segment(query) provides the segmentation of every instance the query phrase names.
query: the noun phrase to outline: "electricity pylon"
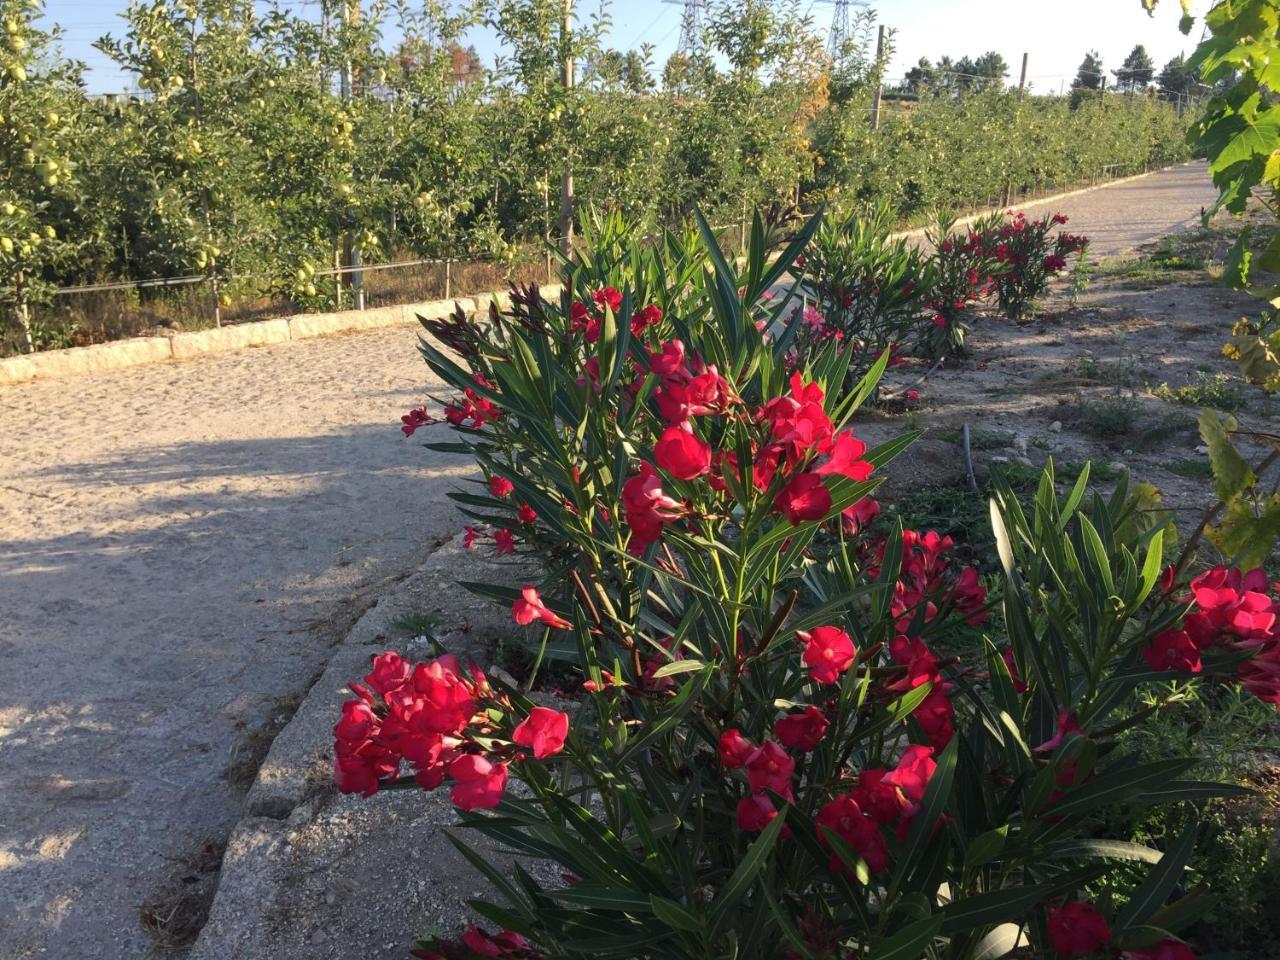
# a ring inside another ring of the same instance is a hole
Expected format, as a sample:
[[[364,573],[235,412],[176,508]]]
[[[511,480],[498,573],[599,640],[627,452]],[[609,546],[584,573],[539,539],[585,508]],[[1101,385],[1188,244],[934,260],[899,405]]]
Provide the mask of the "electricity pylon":
[[[708,4],[708,0],[662,0],[666,3],[683,6],[681,29],[678,52],[687,57],[692,57],[701,52],[701,14]]]

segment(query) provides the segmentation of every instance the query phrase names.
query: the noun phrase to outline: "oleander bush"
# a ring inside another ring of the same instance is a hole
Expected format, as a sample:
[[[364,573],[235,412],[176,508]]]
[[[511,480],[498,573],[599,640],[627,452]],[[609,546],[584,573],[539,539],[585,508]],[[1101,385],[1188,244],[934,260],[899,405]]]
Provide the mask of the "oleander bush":
[[[868,209],[856,209],[844,215],[827,219],[815,234],[803,256],[802,266],[806,287],[814,292],[818,316],[808,315],[802,328],[803,338],[808,344],[833,340],[851,346],[861,353],[861,362],[851,367],[851,375],[868,368],[872,359],[887,349],[896,351],[911,339],[930,293],[928,257],[903,239],[892,237],[894,219],[889,206],[882,204]]]
[[[991,295],[1008,263],[1000,260],[985,239],[981,228],[957,231],[955,218],[943,211],[926,235],[931,250],[928,278],[926,282],[927,297],[922,305],[930,319],[920,335],[919,347],[926,356],[941,359],[963,352],[968,328],[967,316],[971,308]]]
[[[1038,219],[1030,219],[1023,212],[1010,213],[1003,218],[996,217],[986,218],[979,223],[977,231],[982,240],[983,254],[1002,266],[994,278],[994,288],[998,305],[1012,321],[1021,322],[1033,318],[1038,303],[1046,293],[1051,279],[1066,270],[1070,255],[1083,255],[1089,239],[1060,231],[1054,234],[1054,227],[1068,222],[1068,218],[1062,213],[1046,214]]]
[[[466,666],[443,650],[425,663],[380,654],[336,725],[336,782],[346,792],[448,788],[463,832],[451,839],[490,883],[493,897],[473,902],[482,924],[417,944],[417,957],[874,958],[1122,955],[1133,960],[1182,960],[1215,891],[1190,884],[1203,833],[1197,811],[1208,799],[1243,795],[1240,787],[1196,778],[1197,758],[1133,737],[1180,687],[1208,680],[1280,704],[1280,601],[1264,576],[1219,566],[1191,577],[1185,556],[1168,565],[1171,529],[1141,489],[1095,490],[1086,465],[1068,492],[1058,493],[1051,463],[1027,505],[998,480],[990,511],[1001,585],[993,597],[939,534],[873,523],[882,468],[914,438],[908,433],[868,450],[854,424],[890,360],[887,349],[852,383],[856,344],[800,338],[804,317],[789,309],[804,275],[793,263],[821,228],[817,218],[790,228],[756,218],[742,267],[726,260],[709,225],[640,244],[635,226],[610,215],[592,232],[599,251],[566,263],[558,302],[525,288],[480,320],[426,321],[425,360],[459,395],[442,402],[456,439],[431,446],[476,458],[484,492],[458,494],[474,548],[521,553],[536,572],[524,586],[468,585],[505,606],[580,682],[580,690],[553,700]],[[937,640],[960,624],[986,629],[978,661],[941,655]],[[1136,811],[1161,811],[1169,830],[1154,844],[1107,827],[1132,822]],[[480,834],[515,861],[477,851],[466,833]],[[425,406],[406,417],[406,434],[435,419]]]

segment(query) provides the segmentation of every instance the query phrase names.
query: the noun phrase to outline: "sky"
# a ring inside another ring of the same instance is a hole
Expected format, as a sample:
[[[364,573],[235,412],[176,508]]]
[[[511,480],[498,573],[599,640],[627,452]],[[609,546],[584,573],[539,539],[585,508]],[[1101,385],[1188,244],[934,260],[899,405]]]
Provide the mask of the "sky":
[[[1097,48],[1108,71],[1116,68],[1136,43],[1144,44],[1158,67],[1180,52],[1191,53],[1199,34],[1185,37],[1176,29],[1181,10],[1177,0],[1163,0],[1154,17],[1148,17],[1137,0],[886,0],[873,6],[881,22],[896,30],[896,52],[889,69],[890,78],[898,78],[921,58],[976,56],[994,48],[1009,64],[1014,82],[1024,52],[1029,55],[1029,85],[1038,92],[1055,92],[1070,82],[1086,51]],[[136,87],[130,77],[91,47],[94,40],[108,32],[121,33],[117,14],[127,6],[127,0],[47,0],[43,24],[63,27],[65,54],[88,64],[88,88],[95,93],[124,93]],[[657,0],[614,0],[608,5],[613,27],[608,42],[619,49],[633,49],[647,43],[654,45],[654,62],[659,67],[678,46],[682,7]],[[801,0],[824,35],[831,22],[833,6],[830,0]],[[497,40],[479,28],[467,37],[488,64],[499,51]],[[305,12],[318,6],[314,0],[283,0],[283,5]],[[585,14],[596,9],[600,0],[577,0],[578,9]],[[1198,0],[1194,7],[1197,13],[1208,7],[1208,0]]]

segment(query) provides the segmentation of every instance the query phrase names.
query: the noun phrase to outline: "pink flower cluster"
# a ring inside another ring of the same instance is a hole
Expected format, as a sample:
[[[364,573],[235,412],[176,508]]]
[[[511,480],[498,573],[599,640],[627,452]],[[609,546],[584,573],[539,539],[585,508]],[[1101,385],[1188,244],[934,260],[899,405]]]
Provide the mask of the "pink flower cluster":
[[[650,369],[661,379],[654,400],[666,424],[653,449],[653,463],[643,462],[622,487],[624,518],[630,532],[629,549],[638,553],[661,538],[665,525],[690,514],[691,505],[668,494],[661,470],[678,482],[705,478],[709,489],[724,495],[729,489],[727,477],[736,477],[740,467],[735,450],[716,451],[699,434],[695,418],[731,414],[741,403],[733,386],[713,367],[687,361],[683,343],[672,339],[650,355]],[[797,374],[790,379],[790,393],[770,400],[753,413],[739,412],[741,421],[763,431],[753,442],[752,483],[757,490],[767,491],[779,476],[787,481],[776,494],[775,508],[795,525],[825,518],[833,503],[823,478],[833,473],[864,481],[872,472],[871,464],[861,459],[867,447],[848,430],[837,433],[823,406],[824,394],[820,387]]]
[[[476,925],[470,925],[457,940],[435,939],[425,946],[412,950],[410,955],[418,960],[471,960],[475,957],[506,957],[512,960],[534,960],[545,957],[544,953],[534,948],[525,937],[507,929],[496,934],[490,934]]]
[[[593,291],[591,295],[594,309],[581,302],[575,301],[571,307],[571,330],[582,333],[586,343],[595,343],[599,338],[606,309],[617,315],[622,306],[623,295],[615,288],[609,287]],[[631,333],[639,339],[647,329],[660,323],[663,315],[661,310],[656,304],[651,304],[633,313],[631,320]]]
[[[1145,660],[1154,670],[1196,673],[1202,670],[1201,652],[1214,647],[1235,651],[1251,651],[1252,655],[1238,666],[1237,675],[1244,688],[1262,700],[1280,707],[1280,584],[1270,584],[1261,568],[1246,572],[1218,565],[1192,580],[1189,594],[1184,600],[1194,605],[1179,629],[1166,630],[1155,636],[1142,651]]]
[[[1109,947],[1113,937],[1108,921],[1094,905],[1086,902],[1069,902],[1050,911],[1046,926],[1050,942],[1056,952],[1065,957],[1070,957],[1096,953]],[[1145,950],[1125,950],[1121,955],[1128,960],[1195,960],[1195,952],[1181,941],[1166,937]]]
[[[939,612],[934,600],[945,597],[945,602],[962,614],[970,625],[977,625],[986,620],[986,590],[979,582],[977,570],[972,567],[963,568],[958,575],[954,574],[950,560],[946,556],[954,547],[953,538],[930,531],[922,534],[911,530],[904,530],[902,536],[902,561],[891,609],[901,631],[906,631],[916,611],[922,612],[925,622],[932,621]],[[882,563],[886,544],[880,543],[876,569]]]
[[[568,732],[568,715],[538,706],[510,733],[510,746],[487,751],[480,743],[501,739],[501,731],[494,729],[487,707],[511,708],[492,688],[479,668],[464,669],[451,654],[414,666],[393,651],[374,656],[371,672],[364,677],[364,684],[352,683],[349,688],[356,698],[343,703],[341,720],[335,725],[335,783],[342,792],[373,796],[384,782],[398,777],[403,763],[411,766],[417,785],[429,791],[452,779],[451,801],[466,811],[496,807],[501,800],[508,781],[510,763],[524,758],[520,746],[530,749],[537,760],[560,753]]]
[[[480,429],[487,423],[497,421],[502,415],[501,409],[490,400],[481,396],[474,388],[467,388],[464,392],[464,399],[459,402],[447,404],[444,409],[445,419],[455,427],[463,425],[467,420],[473,429]],[[478,386],[491,391],[496,391],[496,385],[488,381],[480,374],[475,374],[473,378]]]
[[[824,844],[829,846],[826,831],[833,832],[853,848],[875,872],[889,866],[888,846],[881,828],[893,829],[902,840],[913,821],[936,766],[930,746],[908,745],[895,768],[869,768],[862,771],[852,789],[825,802],[816,816]],[[827,716],[818,708],[810,705],[801,712],[787,714],[776,721],[773,729],[778,739],[755,746],[736,729],[726,729],[721,736],[717,748],[722,764],[730,770],[744,770],[749,791],[738,803],[736,814],[739,829],[756,832],[764,829],[778,814],[774,799],[792,803],[796,800],[795,755],[814,751],[830,726]],[[848,872],[842,860],[833,852],[830,865],[835,872]]]

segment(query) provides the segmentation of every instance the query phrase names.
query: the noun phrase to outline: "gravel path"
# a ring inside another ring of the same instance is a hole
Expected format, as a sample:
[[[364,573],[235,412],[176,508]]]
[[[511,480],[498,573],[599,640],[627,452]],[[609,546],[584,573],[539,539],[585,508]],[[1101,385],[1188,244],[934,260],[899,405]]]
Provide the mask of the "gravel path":
[[[186,363],[148,366],[67,382],[39,382],[0,389],[0,717],[0,960],[34,957],[132,958],[146,956],[151,940],[140,922],[143,906],[202,876],[216,847],[238,818],[244,783],[279,719],[324,665],[329,647],[386,582],[407,573],[432,541],[459,526],[439,480],[465,472],[459,458],[439,458],[400,438],[395,419],[429,383],[413,347],[417,328],[405,326],[338,338],[295,342]],[[1191,222],[1214,197],[1202,165],[1191,165],[1054,204],[1071,215],[1070,230],[1092,236],[1096,255],[1117,253]]]
[[[400,435],[396,418],[421,394],[428,372],[414,348],[417,327],[401,326],[366,334],[285,344],[188,363],[150,366],[70,382],[39,382],[0,390],[0,819],[0,956],[141,958],[149,947],[139,908],[210,866],[206,845],[219,843],[239,817],[243,788],[280,715],[326,663],[329,647],[390,578],[407,573],[434,539],[458,526],[452,505],[441,497],[442,479],[463,469],[461,458],[436,458]]]
[[[1129,182],[1101,188],[1057,202],[1046,204],[1033,203],[1019,208],[1039,214],[1048,209],[1060,210],[1071,217],[1066,230],[1090,237],[1090,254],[1094,257],[1118,255],[1159,238],[1177,229],[1195,225],[1202,210],[1211,206],[1217,197],[1203,161],[1182,165]]]

